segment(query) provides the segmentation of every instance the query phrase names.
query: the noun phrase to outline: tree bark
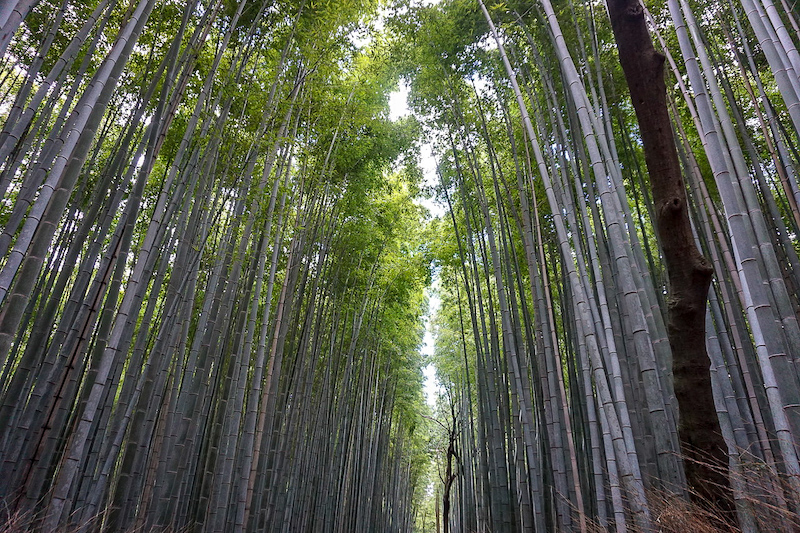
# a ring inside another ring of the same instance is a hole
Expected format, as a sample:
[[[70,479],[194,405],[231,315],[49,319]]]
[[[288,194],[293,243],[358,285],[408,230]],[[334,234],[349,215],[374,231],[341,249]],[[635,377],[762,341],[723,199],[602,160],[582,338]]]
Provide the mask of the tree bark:
[[[669,281],[668,316],[668,335],[673,354],[673,369],[675,393],[680,411],[679,432],[687,479],[694,497],[711,502],[721,510],[733,511],[733,504],[727,478],[723,473],[728,465],[727,448],[722,436],[714,405],[705,339],[705,310],[713,269],[696,246],[689,219],[687,199],[667,105],[663,66],[665,59],[653,46],[639,0],[608,0],[608,8],[621,62],[629,88],[640,129],[653,196],[656,232],[661,243]]]

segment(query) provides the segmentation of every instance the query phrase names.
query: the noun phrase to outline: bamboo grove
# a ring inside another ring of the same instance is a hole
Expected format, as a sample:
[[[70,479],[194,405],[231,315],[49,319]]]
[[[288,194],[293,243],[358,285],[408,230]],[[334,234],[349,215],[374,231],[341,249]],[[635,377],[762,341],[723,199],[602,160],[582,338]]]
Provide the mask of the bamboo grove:
[[[6,521],[42,531],[191,529],[200,531],[409,530],[412,500],[425,459],[416,426],[422,396],[419,351],[424,285],[429,274],[418,244],[422,212],[413,202],[418,173],[401,163],[416,133],[414,121],[389,122],[386,95],[394,75],[377,47],[370,55],[356,50],[348,37],[369,5],[210,1],[179,2],[103,0],[99,2],[22,2],[9,14],[4,2],[2,174],[3,189],[2,392],[2,499]]]
[[[4,527],[12,531],[522,531],[656,531],[671,513],[699,500],[682,424],[694,414],[677,403],[690,387],[670,330],[671,289],[639,132],[605,2],[444,0],[440,5],[332,0],[13,0],[0,4],[0,489]],[[714,464],[734,503],[710,522],[748,532],[800,529],[800,325],[800,209],[800,12],[791,0],[647,0],[642,11],[665,66],[668,104],[695,242],[713,271],[704,326],[714,405],[728,461]],[[440,403],[430,418],[422,394],[424,288],[436,278],[441,304],[434,322]],[[417,200],[425,186],[415,159],[421,141],[430,142],[438,164],[431,192],[447,212],[428,221]],[[410,87],[410,102],[418,118],[389,120],[388,95],[402,78]]]
[[[714,272],[705,317],[707,358],[701,372],[711,372],[712,406],[691,405],[693,381],[677,371],[681,354],[672,354],[667,311],[673,299],[654,222],[658,214],[645,169],[641,138],[621,69],[605,2],[476,2],[451,1],[397,20],[397,28],[412,35],[416,46],[406,65],[414,105],[435,132],[439,194],[449,213],[437,223],[437,253],[442,303],[437,322],[437,363],[443,390],[437,448],[443,531],[700,530],[689,520],[669,523],[670,513],[691,515],[686,500],[717,506],[705,523],[716,530],[789,531],[798,529],[798,350],[798,126],[799,37],[796,5],[768,0],[719,2],[653,1],[631,11],[647,18],[654,43],[664,56],[670,113],[691,215],[691,236]],[[716,411],[729,460],[719,464],[682,446],[681,422],[703,406]],[[699,486],[686,483],[693,462],[708,461],[730,488],[731,505],[709,500]],[[689,395],[689,409],[678,411],[677,390]]]

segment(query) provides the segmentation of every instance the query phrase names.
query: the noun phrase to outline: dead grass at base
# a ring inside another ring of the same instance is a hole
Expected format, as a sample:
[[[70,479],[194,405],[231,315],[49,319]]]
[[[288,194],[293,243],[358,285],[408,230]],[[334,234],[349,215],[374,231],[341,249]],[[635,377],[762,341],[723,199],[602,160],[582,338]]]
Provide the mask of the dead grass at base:
[[[649,490],[646,495],[651,516],[652,527],[651,531],[643,531],[633,526],[630,514],[626,512],[627,530],[632,533],[739,533],[744,530],[767,533],[800,532],[800,515],[792,510],[800,507],[800,495],[795,492],[782,476],[769,468],[761,461],[749,454],[740,452],[739,472],[732,473],[718,466],[712,467],[724,473],[739,490],[740,499],[736,502],[737,513],[724,512],[711,501],[696,493],[691,493],[691,502],[668,491]],[[592,533],[606,533],[614,530],[613,523],[605,528],[587,517],[588,531]]]

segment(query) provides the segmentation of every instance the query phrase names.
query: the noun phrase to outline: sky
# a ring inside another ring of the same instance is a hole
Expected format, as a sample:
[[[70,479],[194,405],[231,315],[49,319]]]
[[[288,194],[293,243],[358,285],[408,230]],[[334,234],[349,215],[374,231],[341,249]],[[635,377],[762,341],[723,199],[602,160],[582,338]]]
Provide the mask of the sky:
[[[440,299],[438,295],[436,274],[434,272],[434,280],[427,292],[429,299],[429,312],[425,319],[425,332],[421,354],[428,356],[433,355],[434,343],[431,321],[440,307]],[[395,120],[411,114],[407,104],[409,88],[402,80],[398,90],[389,95],[390,119]],[[421,148],[421,157],[418,163],[423,173],[424,185],[429,186],[435,185],[438,181],[435,173],[436,162],[433,156],[431,144],[422,142]],[[424,391],[427,402],[431,407],[435,406],[437,395],[438,383],[435,376],[436,370],[434,364],[428,364],[423,370],[424,380]],[[432,199],[422,198],[417,202],[428,209],[432,217],[442,216],[446,213],[443,207]]]
[[[438,179],[436,175],[436,161],[433,155],[431,144],[424,142],[420,145],[421,157],[418,163],[423,173],[423,185],[430,187],[438,185]],[[395,120],[411,114],[407,104],[407,100],[409,93],[409,87],[402,80],[398,90],[389,95],[390,119]],[[445,214],[445,210],[443,206],[432,199],[422,198],[418,202],[428,209],[432,217],[440,217]]]
[[[434,344],[431,321],[438,310],[440,301],[435,289],[431,288],[428,292],[430,300],[429,312],[425,319],[425,334],[423,340],[423,345],[421,351],[423,355],[429,356],[433,354]],[[439,384],[436,378],[436,369],[433,364],[429,364],[423,368],[424,382],[424,386],[423,390],[425,395],[426,401],[431,407],[435,406],[438,393]]]

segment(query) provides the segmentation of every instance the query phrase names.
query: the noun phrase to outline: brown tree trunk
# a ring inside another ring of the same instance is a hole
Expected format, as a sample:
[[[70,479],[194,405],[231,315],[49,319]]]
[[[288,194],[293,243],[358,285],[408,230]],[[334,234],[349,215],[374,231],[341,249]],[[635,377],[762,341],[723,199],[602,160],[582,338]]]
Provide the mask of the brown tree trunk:
[[[663,66],[665,58],[653,46],[639,0],[608,0],[608,7],[622,65],[639,125],[653,194],[656,231],[663,250],[669,281],[668,316],[668,335],[673,354],[674,387],[680,413],[679,433],[687,478],[690,488],[699,501],[708,500],[725,512],[734,508],[725,469],[728,463],[726,445],[722,437],[714,404],[705,339],[705,316],[707,296],[712,276],[712,267],[696,247],[689,220],[687,199],[667,105]]]

